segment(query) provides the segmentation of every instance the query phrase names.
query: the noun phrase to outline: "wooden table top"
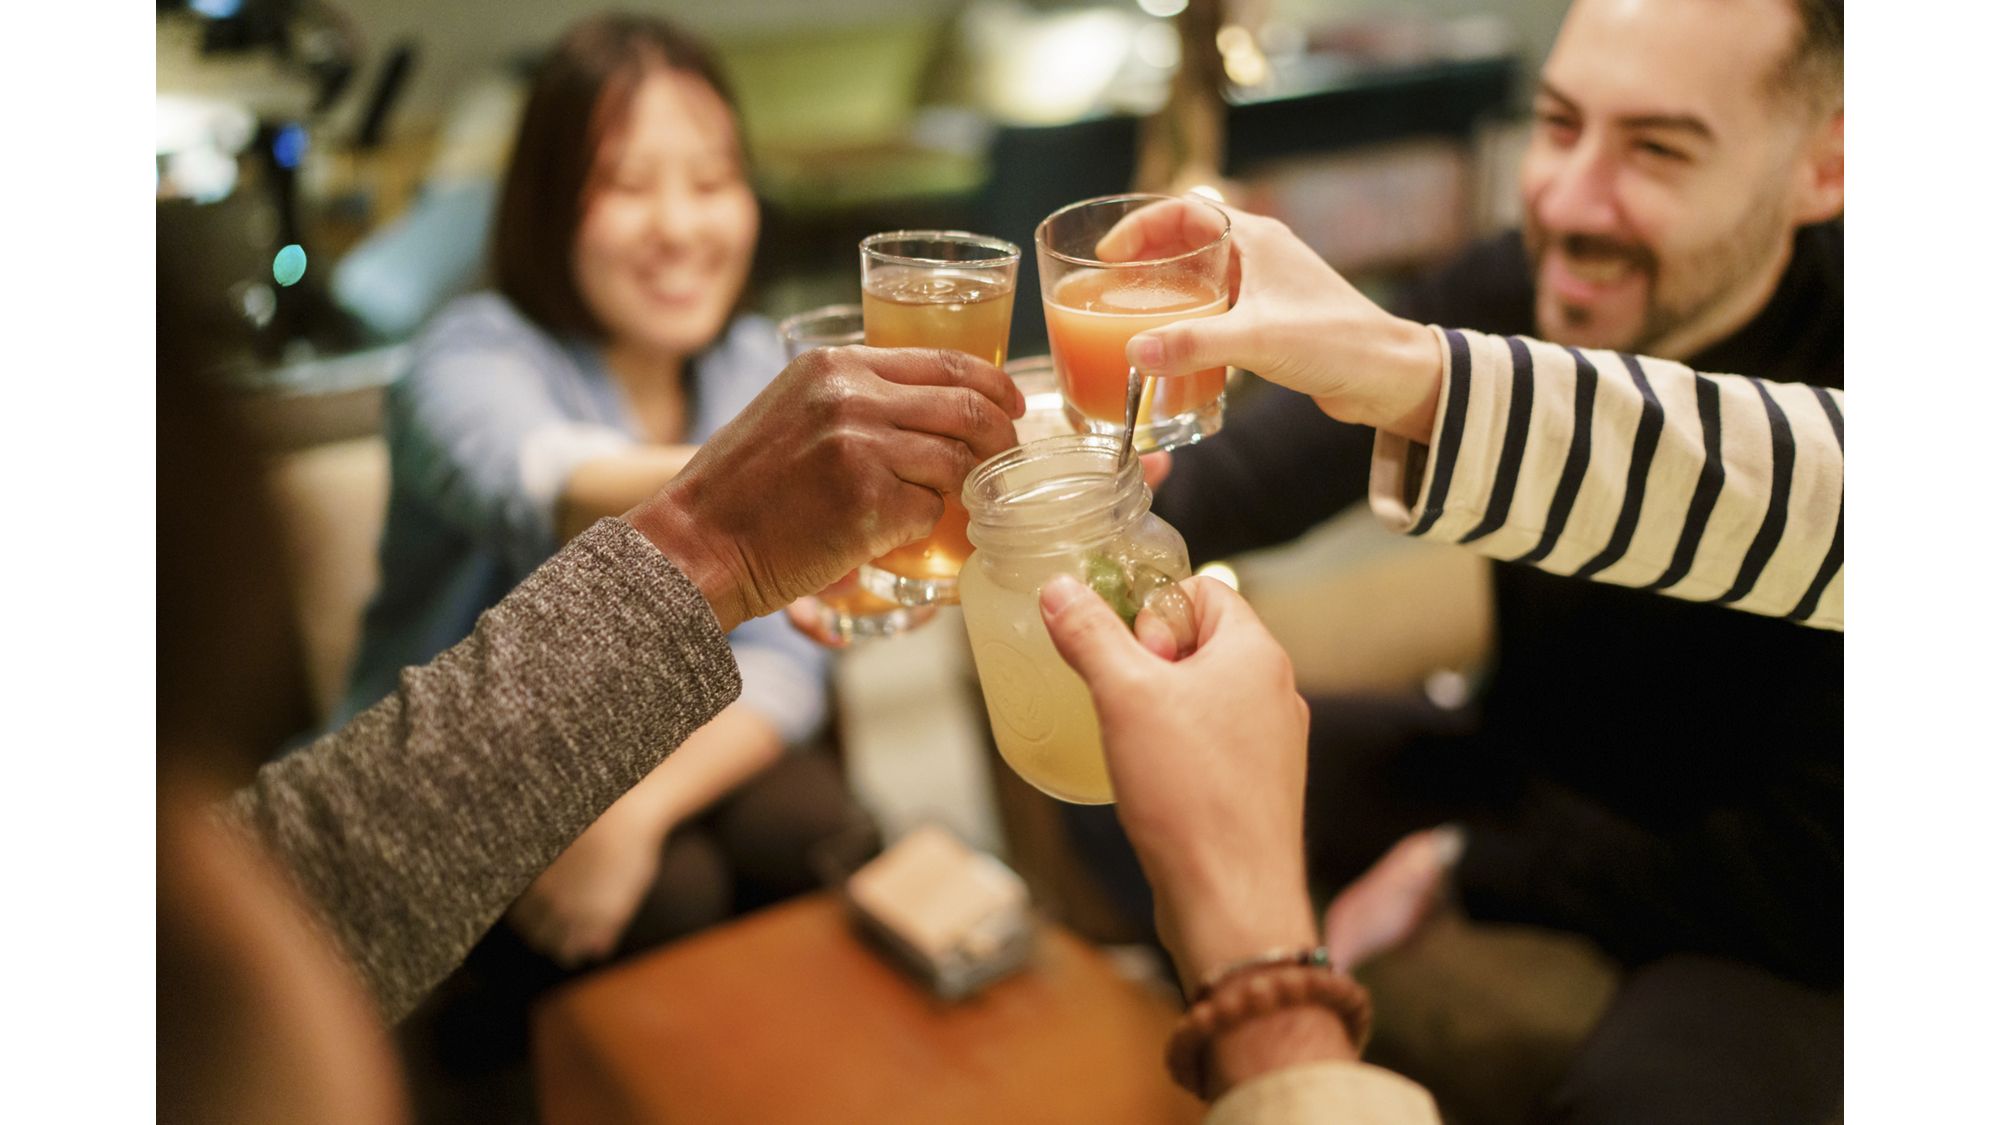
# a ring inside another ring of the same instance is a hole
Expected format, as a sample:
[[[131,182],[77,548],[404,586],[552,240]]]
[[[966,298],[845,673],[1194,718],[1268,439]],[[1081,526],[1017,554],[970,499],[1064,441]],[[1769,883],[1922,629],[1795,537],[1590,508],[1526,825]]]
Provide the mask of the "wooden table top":
[[[1117,976],[1101,953],[1057,926],[1041,926],[1035,957],[1027,968],[968,1000],[949,1005],[932,997],[857,936],[835,897],[820,894],[766,910],[579,981],[550,997],[535,1015],[534,1063],[543,1119],[551,1125],[639,1123],[925,1123],[1196,1122],[1203,1107],[1172,1083],[1161,1060],[1176,1012],[1163,1000]]]

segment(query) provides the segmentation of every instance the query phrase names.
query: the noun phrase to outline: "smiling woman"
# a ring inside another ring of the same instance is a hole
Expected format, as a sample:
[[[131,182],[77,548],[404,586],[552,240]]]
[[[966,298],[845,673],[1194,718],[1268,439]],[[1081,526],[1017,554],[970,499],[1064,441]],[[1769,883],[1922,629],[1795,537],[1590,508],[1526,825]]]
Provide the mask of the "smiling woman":
[[[712,343],[744,286],[757,232],[756,202],[746,179],[733,99],[714,59],[699,42],[660,21],[602,17],[578,26],[548,59],[529,99],[502,194],[494,247],[498,288],[523,314],[553,334],[595,337],[633,352],[689,356]]]
[[[477,619],[564,543],[599,519],[628,511],[678,474],[710,435],[741,411],[786,362],[774,325],[738,311],[758,235],[758,205],[747,179],[737,112],[721,73],[705,45],[656,18],[610,15],[578,23],[542,62],[525,104],[492,235],[496,291],[471,295],[444,308],[417,341],[412,368],[386,400],[393,486],[381,550],[382,585],[369,609],[341,721],[393,691],[402,668],[423,663],[470,633]],[[724,918],[734,905],[763,903],[813,885],[807,849],[860,817],[825,757],[784,753],[814,740],[825,716],[824,653],[778,619],[746,623],[729,638],[744,679],[743,695],[603,816],[531,886],[472,959],[481,995],[523,992],[570,969],[679,935]]]

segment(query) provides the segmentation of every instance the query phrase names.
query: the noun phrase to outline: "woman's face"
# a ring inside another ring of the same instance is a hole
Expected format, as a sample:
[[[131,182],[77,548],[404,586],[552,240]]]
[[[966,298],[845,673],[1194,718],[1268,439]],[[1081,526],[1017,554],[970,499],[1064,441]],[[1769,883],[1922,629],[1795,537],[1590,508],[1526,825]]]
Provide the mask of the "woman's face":
[[[665,69],[652,71],[636,90],[621,125],[601,144],[574,250],[573,266],[583,299],[616,344],[684,358],[701,350],[717,338],[745,283],[757,233],[757,205],[745,178],[734,118],[724,102],[700,77]]]

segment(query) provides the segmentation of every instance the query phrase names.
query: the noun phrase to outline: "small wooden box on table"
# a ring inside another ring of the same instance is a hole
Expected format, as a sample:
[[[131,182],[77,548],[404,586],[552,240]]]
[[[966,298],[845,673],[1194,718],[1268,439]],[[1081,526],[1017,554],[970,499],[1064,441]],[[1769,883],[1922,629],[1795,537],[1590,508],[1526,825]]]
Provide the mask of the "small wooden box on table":
[[[866,1123],[1166,1123],[1199,1121],[1203,1107],[1169,1080],[1161,1059],[1176,1014],[1168,1003],[1116,975],[1102,954],[1057,926],[1042,926],[1030,966],[969,1000],[949,1004],[933,999],[856,935],[836,897],[821,895],[781,905],[582,980],[551,997],[536,1013],[533,1061],[541,1110],[547,1125]]]

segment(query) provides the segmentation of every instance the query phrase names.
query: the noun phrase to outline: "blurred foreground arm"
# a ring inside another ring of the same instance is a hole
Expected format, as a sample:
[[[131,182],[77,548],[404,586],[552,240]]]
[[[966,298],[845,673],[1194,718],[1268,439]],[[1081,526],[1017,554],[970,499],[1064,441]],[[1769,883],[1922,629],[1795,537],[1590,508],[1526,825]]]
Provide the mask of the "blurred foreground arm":
[[[654,546],[625,523],[606,520],[577,539],[480,619],[472,635],[428,665],[403,671],[398,690],[330,736],[266,766],[228,803],[228,812],[280,860],[362,973],[389,1020],[401,1018],[443,977],[543,867],[673,748],[735,698],[741,685],[721,629],[699,590]]]
[[[978,461],[1011,444],[1022,401],[999,370],[956,353],[847,349],[797,360],[734,421],[717,433],[668,487],[619,521],[604,520],[571,543],[480,620],[472,635],[428,665],[403,671],[398,690],[333,734],[264,767],[224,811],[281,862],[367,981],[389,1019],[406,1014],[557,854],[680,743],[737,697],[741,681],[723,633],[817,588],[866,559],[927,533],[943,507],[941,497]]]
[[[1137,640],[1107,605],[1072,579],[1058,578],[1042,590],[1042,611],[1056,648],[1089,685],[1099,717],[1121,821],[1156,892],[1159,927],[1189,993],[1219,967],[1272,950],[1315,946],[1319,940],[1306,888],[1302,830],[1308,710],[1297,692],[1289,659],[1239,595],[1211,579],[1187,582],[1197,621],[1196,649],[1177,663],[1155,655],[1173,648],[1142,613]],[[1214,1039],[1208,1071],[1223,1094],[1210,1119],[1215,1123],[1336,1120],[1366,1123],[1435,1122],[1437,1114],[1427,1093],[1404,1078],[1362,1064],[1340,1018],[1327,1008],[1301,1005],[1252,1019]]]

